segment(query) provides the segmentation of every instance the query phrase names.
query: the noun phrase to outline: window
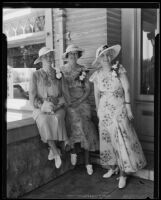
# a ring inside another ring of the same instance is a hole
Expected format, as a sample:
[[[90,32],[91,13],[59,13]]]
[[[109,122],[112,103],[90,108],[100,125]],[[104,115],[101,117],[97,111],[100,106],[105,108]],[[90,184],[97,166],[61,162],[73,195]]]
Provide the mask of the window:
[[[8,66],[10,69],[10,76],[10,81],[12,81],[11,88],[13,85],[13,90],[11,89],[13,93],[13,95],[12,96],[10,93],[9,98],[24,99],[29,99],[29,93],[28,95],[29,85],[29,79],[31,75],[32,72],[41,67],[41,65],[36,65],[36,69],[33,61],[37,58],[37,54],[40,48],[46,45],[44,44],[46,43],[41,43],[39,44],[24,46],[22,46],[13,48],[9,48],[8,51],[7,56],[8,54]]]
[[[36,69],[42,67],[38,65],[36,67],[32,64],[37,57],[38,51],[42,46],[45,46],[45,9],[34,9],[28,8],[26,9],[10,9],[4,10],[3,15],[3,32],[6,34],[8,43],[7,61],[8,69],[8,90],[7,95],[8,93],[8,98],[25,99],[29,99],[28,94],[29,79],[32,71],[36,70]]]
[[[141,82],[140,89],[141,95],[153,95],[154,93],[154,63],[155,57],[154,53],[155,45],[155,32],[157,28],[157,9],[141,9],[141,48],[142,46],[141,55]]]
[[[34,8],[23,8],[17,9],[13,8],[11,9],[3,9],[3,32],[7,37],[8,48],[7,57],[7,67],[8,71],[7,82],[7,122],[20,120],[20,118],[16,118],[18,112],[20,117],[25,120],[25,116],[29,116],[32,109],[28,101],[29,97],[28,91],[29,89],[29,80],[32,72],[42,67],[40,64],[34,65],[34,60],[37,58],[39,49],[44,46],[48,46],[53,48],[52,23],[52,9]],[[49,36],[47,38],[47,31]]]

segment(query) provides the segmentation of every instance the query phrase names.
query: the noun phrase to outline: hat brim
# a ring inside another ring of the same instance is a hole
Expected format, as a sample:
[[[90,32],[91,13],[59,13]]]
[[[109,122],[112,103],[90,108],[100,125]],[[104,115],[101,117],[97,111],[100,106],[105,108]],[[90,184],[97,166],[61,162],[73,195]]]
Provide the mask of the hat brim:
[[[121,49],[121,46],[119,45],[115,45],[113,46],[112,46],[102,51],[98,57],[93,61],[92,66],[95,66],[97,64],[98,60],[98,59],[102,54],[106,52],[106,54],[109,50],[113,49],[114,51],[114,53],[111,59],[114,60],[118,55]]]
[[[40,62],[41,62],[41,56],[39,56],[34,62],[34,64],[36,64]],[[46,50],[45,54],[42,55],[44,55],[50,52],[54,52],[56,50],[52,49],[51,49],[47,51]]]

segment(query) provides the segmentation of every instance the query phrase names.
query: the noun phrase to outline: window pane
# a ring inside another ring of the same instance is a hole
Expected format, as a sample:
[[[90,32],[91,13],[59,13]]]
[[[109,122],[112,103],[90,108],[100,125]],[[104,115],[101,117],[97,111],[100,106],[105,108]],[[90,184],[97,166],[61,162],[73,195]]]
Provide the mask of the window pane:
[[[29,85],[29,79],[31,75],[32,71],[33,71],[42,67],[41,66],[40,64],[35,65],[33,64],[35,60],[38,56],[38,52],[41,47],[45,46],[45,43],[40,43],[42,44],[37,44],[25,46],[17,47],[8,49],[7,59],[8,69],[8,98],[25,99],[29,99],[28,89]]]
[[[148,95],[153,95],[154,93],[154,63],[155,57],[154,59],[155,39],[155,31],[157,28],[157,10],[155,9],[142,9],[141,12],[141,30],[142,38],[141,43],[142,41],[141,47],[142,45],[141,60],[141,94]]]

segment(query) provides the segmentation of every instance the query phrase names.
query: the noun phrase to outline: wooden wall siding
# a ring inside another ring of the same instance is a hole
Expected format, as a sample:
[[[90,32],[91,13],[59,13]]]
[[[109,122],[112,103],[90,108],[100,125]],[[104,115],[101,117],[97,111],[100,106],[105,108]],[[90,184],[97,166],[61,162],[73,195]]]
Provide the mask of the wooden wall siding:
[[[110,8],[112,9],[107,9],[107,41],[109,46],[117,44],[120,44],[121,46],[121,9]],[[117,61],[118,59],[121,63],[121,51],[119,55],[117,58]]]
[[[97,9],[92,9],[94,8],[87,9],[81,8],[77,9],[73,8],[67,8],[66,10],[65,8],[66,18],[66,33],[70,32],[70,36],[71,40],[66,39],[65,43],[67,48],[67,46],[72,43],[78,45],[85,50],[83,55],[81,59],[79,59],[79,63],[82,64],[86,65],[87,67],[91,67],[91,63],[94,59],[96,50],[100,45],[108,43],[107,42],[107,20],[106,9],[101,9],[103,8]]]

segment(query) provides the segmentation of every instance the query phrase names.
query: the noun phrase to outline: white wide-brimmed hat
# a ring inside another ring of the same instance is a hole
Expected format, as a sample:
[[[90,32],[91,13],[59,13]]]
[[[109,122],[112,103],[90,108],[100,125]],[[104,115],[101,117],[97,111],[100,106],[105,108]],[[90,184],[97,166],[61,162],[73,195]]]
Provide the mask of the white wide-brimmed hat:
[[[118,45],[114,45],[110,47],[107,45],[101,45],[96,51],[96,57],[93,63],[91,64],[94,65],[96,64],[98,59],[102,54],[106,52],[107,53],[111,50],[113,50],[113,52],[111,56],[111,60],[112,60],[117,57],[121,49],[121,46],[117,44]]]
[[[34,64],[36,64],[40,62],[42,60],[40,59],[41,57],[42,56],[50,52],[52,52],[56,50],[46,47],[42,47],[39,51],[39,56],[34,62]]]
[[[67,54],[70,52],[75,52],[75,51],[79,52],[83,52],[84,50],[78,47],[77,45],[72,44],[68,46],[65,53],[63,54],[62,58],[65,59],[67,58]]]

